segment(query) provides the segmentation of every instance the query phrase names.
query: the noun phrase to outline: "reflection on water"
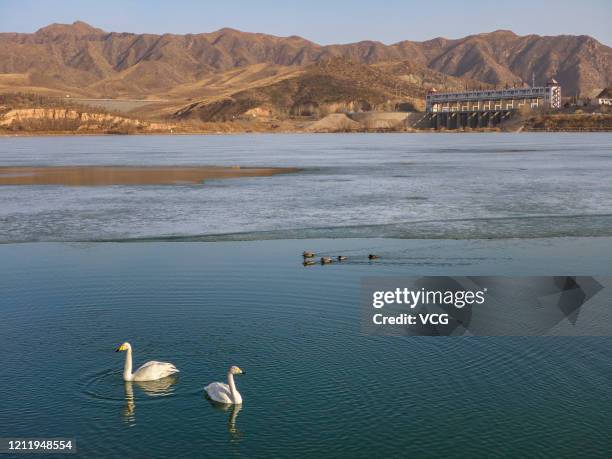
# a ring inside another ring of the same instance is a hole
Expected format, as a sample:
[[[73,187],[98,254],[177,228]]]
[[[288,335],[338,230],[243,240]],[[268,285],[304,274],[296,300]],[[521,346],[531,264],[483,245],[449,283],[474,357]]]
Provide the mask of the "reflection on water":
[[[160,379],[152,381],[134,381],[133,383],[147,395],[152,397],[161,396],[166,396],[171,394],[174,390],[173,386],[178,382],[178,375],[172,375],[167,377]]]
[[[227,431],[228,429],[230,443],[238,442],[245,434],[236,427],[236,422],[238,415],[242,409],[243,404],[237,405],[233,405],[223,404],[216,402],[208,397],[206,398],[210,404],[215,410],[229,413],[227,424]]]
[[[228,419],[228,431],[231,435],[236,437],[237,440],[241,435],[240,431],[236,428],[236,420],[238,415],[242,408],[242,405],[233,405],[230,411],[230,415]]]
[[[125,422],[131,426],[135,425],[136,421],[135,411],[136,407],[136,400],[134,394],[134,384],[145,394],[150,397],[170,396],[174,391],[174,385],[178,382],[178,378],[176,375],[172,375],[165,378],[153,381],[124,381],[125,399],[125,405],[123,411],[122,411]]]
[[[135,425],[135,405],[133,387],[133,383],[129,381],[125,381],[125,397],[126,403],[123,412],[124,421],[131,426]]]

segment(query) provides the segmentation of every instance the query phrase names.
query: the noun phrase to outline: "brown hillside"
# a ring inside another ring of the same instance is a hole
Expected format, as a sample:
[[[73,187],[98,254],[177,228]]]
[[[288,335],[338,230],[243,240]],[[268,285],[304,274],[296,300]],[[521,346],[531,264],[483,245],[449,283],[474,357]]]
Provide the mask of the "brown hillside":
[[[182,118],[197,117],[204,121],[225,121],[244,116],[284,117],[289,116],[320,116],[339,111],[393,110],[413,108],[422,102],[423,91],[421,85],[412,83],[396,77],[391,73],[379,68],[354,62],[343,58],[335,58],[317,63],[307,67],[297,75],[284,78],[279,81],[237,92],[217,100],[206,100],[188,105],[177,112],[175,116]],[[399,103],[412,104],[412,107],[397,107]]]
[[[511,84],[518,81],[531,82],[534,72],[537,84],[543,84],[547,78],[553,77],[561,82],[567,95],[577,92],[592,94],[595,90],[606,86],[612,77],[612,49],[587,36],[567,36],[542,37],[537,35],[519,36],[509,31],[495,31],[497,32],[476,35],[457,40],[433,40],[422,44],[429,67],[446,74],[464,78],[471,78],[495,84]]]
[[[363,64],[405,61],[462,79],[478,80],[493,84],[510,84],[521,80],[530,82],[533,71],[539,84],[549,77],[555,77],[564,86],[566,93],[590,93],[612,84],[612,49],[587,36],[567,36],[545,37],[535,35],[519,36],[507,31],[480,34],[454,40],[440,38],[423,42],[405,41],[390,45],[369,41],[343,45],[322,46],[299,37],[282,37],[224,29],[210,33],[179,35],[166,34],[162,35],[105,32],[79,21],[71,25],[53,24],[32,34],[0,33],[0,74],[23,75],[29,87],[38,87],[87,95],[115,97],[121,96],[140,97],[171,91],[178,86],[191,86],[214,74],[259,64],[297,67],[341,57]]]

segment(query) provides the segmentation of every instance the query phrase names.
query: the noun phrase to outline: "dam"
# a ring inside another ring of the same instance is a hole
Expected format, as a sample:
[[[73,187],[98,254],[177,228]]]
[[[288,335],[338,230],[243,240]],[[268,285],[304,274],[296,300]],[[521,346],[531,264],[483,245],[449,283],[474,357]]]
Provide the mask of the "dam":
[[[431,128],[440,129],[476,128],[493,127],[510,118],[514,112],[524,107],[532,109],[546,108],[551,109],[561,109],[561,87],[556,80],[550,79],[545,86],[519,87],[500,89],[477,90],[458,92],[438,92],[434,89],[429,90],[426,96],[426,121]]]

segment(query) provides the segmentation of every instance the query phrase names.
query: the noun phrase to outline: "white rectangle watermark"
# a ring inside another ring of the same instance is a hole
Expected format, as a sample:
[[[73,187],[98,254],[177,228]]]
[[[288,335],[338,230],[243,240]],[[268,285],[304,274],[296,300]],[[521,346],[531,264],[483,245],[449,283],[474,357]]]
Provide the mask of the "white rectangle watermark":
[[[467,277],[428,276],[424,277],[370,277],[362,279],[361,294],[361,332],[370,335],[410,336],[612,336],[612,278],[607,277],[597,278],[587,276],[507,277],[474,276]]]

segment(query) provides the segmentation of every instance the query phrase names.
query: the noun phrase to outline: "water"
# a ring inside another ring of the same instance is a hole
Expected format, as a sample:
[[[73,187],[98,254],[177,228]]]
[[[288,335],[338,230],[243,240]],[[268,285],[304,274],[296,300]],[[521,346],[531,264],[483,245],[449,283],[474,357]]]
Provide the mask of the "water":
[[[369,135],[292,135],[0,138],[0,165],[224,165],[301,167],[301,173],[268,177],[210,181],[202,185],[76,187],[50,186],[0,186],[0,424],[0,436],[76,437],[81,457],[435,457],[608,457],[611,449],[612,367],[609,338],[407,338],[369,337],[360,335],[359,284],[364,275],[612,275],[612,134],[551,134]],[[112,352],[124,340],[132,342],[136,366],[150,359],[174,362],[182,371],[176,379],[126,385],[121,378],[123,355]],[[222,380],[231,363],[248,371],[236,381],[245,401],[242,409],[223,410],[211,405],[202,394],[206,383]],[[328,255],[347,254],[350,259],[341,265],[302,267],[300,253],[306,249]],[[371,252],[381,254],[379,262],[366,261]]]
[[[479,274],[514,273],[533,275],[555,274],[587,273],[610,274],[612,269],[602,253],[612,247],[612,238],[558,239],[554,240],[430,241],[400,241],[369,239],[311,240],[308,247],[326,254],[341,250],[354,256],[347,264],[303,268],[299,254],[304,242],[294,240],[202,243],[11,244],[0,246],[0,264],[1,318],[0,425],[4,436],[75,436],[82,457],[337,457],[408,456],[481,457],[502,454],[511,457],[605,457],[610,450],[612,433],[608,427],[612,408],[611,338],[374,338],[360,335],[359,282],[363,275]],[[136,365],[150,359],[172,361],[182,370],[177,380],[126,386],[121,377],[123,355],[112,350],[126,339],[133,344]],[[236,381],[245,401],[240,411],[215,409],[203,396],[203,385],[222,379],[230,364],[237,364],[248,373]],[[391,260],[369,263],[363,255],[374,246]],[[585,258],[574,257],[587,249]]]
[[[475,238],[578,236],[612,236],[612,134],[421,134],[180,136],[16,138],[0,138],[0,159],[3,166],[88,165],[206,165],[285,166],[304,168],[301,173],[270,177],[211,181],[203,185],[163,186],[121,186],[69,189],[59,186],[0,186],[0,242],[119,240],[141,238],[197,238],[206,240],[314,237]]]

